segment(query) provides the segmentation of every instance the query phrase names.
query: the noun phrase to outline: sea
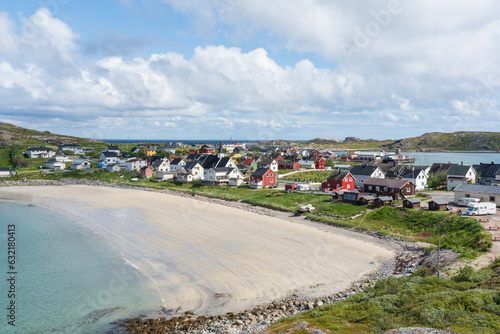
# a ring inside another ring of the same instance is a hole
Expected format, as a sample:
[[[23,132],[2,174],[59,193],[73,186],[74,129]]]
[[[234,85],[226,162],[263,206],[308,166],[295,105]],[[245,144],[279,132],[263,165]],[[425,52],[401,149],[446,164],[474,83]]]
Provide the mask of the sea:
[[[68,333],[106,333],[117,328],[113,322],[142,315],[154,315],[161,311],[163,303],[151,280],[138,272],[136,268],[108,245],[105,239],[80,223],[59,214],[26,203],[0,199],[0,333],[40,334],[49,333],[63,334]]]

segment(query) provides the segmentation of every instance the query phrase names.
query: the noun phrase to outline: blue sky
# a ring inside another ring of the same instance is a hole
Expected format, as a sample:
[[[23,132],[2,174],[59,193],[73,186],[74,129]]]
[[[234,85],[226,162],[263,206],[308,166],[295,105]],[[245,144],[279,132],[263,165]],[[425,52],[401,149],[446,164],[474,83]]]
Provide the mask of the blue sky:
[[[426,132],[481,131],[497,131],[499,126],[500,50],[499,2],[485,0],[471,1],[391,0],[386,1],[284,0],[112,0],[102,1],[48,0],[1,3],[0,11],[0,120],[35,129],[94,138],[206,139],[233,138],[258,140],[281,139],[343,138],[347,136],[382,139],[416,136]]]

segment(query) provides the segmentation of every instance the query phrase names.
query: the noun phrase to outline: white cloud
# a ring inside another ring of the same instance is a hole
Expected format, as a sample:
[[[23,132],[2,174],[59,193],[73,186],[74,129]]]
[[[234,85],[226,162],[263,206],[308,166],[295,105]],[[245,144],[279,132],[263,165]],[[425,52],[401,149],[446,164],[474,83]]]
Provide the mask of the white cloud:
[[[500,63],[499,59],[500,3],[490,0],[442,2],[428,0],[360,1],[299,0],[295,1],[191,0],[161,0],[196,20],[199,31],[211,30],[234,41],[230,44],[263,42],[247,52],[237,47],[207,45],[195,48],[192,56],[168,52],[133,58],[107,57],[93,62],[77,52],[82,45],[94,45],[93,54],[120,54],[119,45],[111,45],[109,50],[100,50],[102,46],[80,42],[80,37],[69,25],[42,8],[17,23],[5,13],[0,13],[0,94],[4,108],[0,112],[7,117],[43,111],[44,117],[82,119],[90,125],[94,119],[105,128],[122,118],[121,128],[147,128],[144,122],[157,122],[161,128],[173,131],[182,128],[205,133],[199,123],[204,122],[212,127],[252,133],[252,129],[261,128],[279,135],[294,127],[302,126],[304,136],[336,137],[327,132],[343,131],[344,136],[380,121],[389,125],[412,126],[430,131],[444,131],[442,117],[448,117],[457,127],[470,125],[466,117],[480,115],[492,121],[488,125],[499,125]],[[281,65],[278,57],[285,52],[318,54],[334,65],[321,69],[310,60],[304,59],[291,66]],[[347,55],[341,46],[350,46],[354,53]],[[134,1],[122,1],[131,7]],[[378,137],[374,129],[370,136]]]

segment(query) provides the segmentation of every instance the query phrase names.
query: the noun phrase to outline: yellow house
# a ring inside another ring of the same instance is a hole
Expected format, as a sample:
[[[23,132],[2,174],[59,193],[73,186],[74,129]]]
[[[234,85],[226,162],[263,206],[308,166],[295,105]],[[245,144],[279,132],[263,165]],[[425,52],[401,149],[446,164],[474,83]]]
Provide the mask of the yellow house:
[[[156,150],[152,147],[144,147],[141,149],[141,153],[142,152],[147,156],[154,156],[156,154]]]

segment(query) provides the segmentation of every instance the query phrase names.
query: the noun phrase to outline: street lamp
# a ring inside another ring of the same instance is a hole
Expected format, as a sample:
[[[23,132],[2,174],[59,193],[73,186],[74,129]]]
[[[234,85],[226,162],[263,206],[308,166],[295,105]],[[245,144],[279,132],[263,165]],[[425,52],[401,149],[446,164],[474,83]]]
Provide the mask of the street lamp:
[[[448,234],[446,233],[444,234],[439,237],[438,244],[438,248],[437,265],[437,277],[440,278],[441,278],[440,275],[440,270],[439,266],[440,262],[440,242],[441,238],[445,237]]]

